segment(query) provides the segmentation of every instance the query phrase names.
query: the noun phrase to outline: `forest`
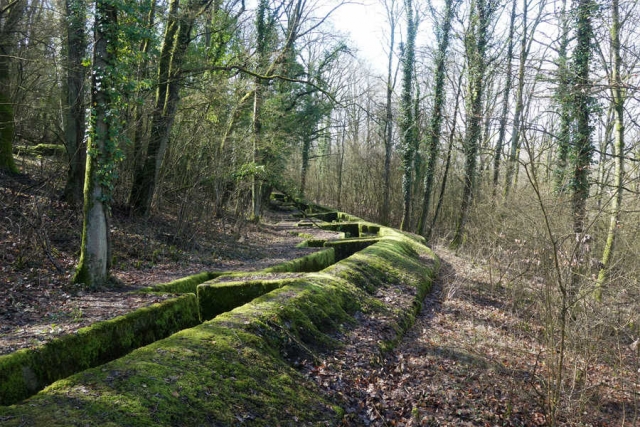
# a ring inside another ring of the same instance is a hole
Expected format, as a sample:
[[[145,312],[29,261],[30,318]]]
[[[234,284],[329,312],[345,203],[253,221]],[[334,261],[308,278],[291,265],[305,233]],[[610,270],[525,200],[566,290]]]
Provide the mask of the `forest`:
[[[568,398],[588,404],[593,363],[605,361],[624,378],[618,386],[637,400],[640,279],[640,168],[639,112],[640,8],[637,1],[601,0],[372,0],[387,26],[379,31],[382,56],[367,64],[348,35],[336,30],[334,20],[344,0],[0,0],[0,175],[3,180],[37,178],[47,182],[47,193],[82,220],[70,281],[86,290],[109,286],[114,214],[153,224],[153,219],[170,214],[172,240],[187,246],[199,223],[225,217],[238,228],[260,223],[273,190],[423,236],[431,246],[447,247],[489,270],[491,282],[508,288],[512,310],[533,312],[541,325],[537,340],[549,351],[544,356],[548,420],[556,420]],[[55,266],[56,250],[47,240],[31,237]],[[1,256],[5,261],[28,262],[10,255],[8,237]]]

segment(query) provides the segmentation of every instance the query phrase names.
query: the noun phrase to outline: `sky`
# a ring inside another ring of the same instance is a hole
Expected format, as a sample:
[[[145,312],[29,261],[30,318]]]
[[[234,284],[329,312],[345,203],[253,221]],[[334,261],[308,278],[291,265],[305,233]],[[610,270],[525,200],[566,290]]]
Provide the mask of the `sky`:
[[[347,34],[359,52],[359,57],[371,64],[372,68],[377,69],[376,63],[381,63],[381,69],[385,69],[386,59],[386,48],[384,47],[388,42],[388,24],[385,17],[385,12],[379,1],[375,0],[370,0],[363,3],[348,3],[341,6],[335,13],[333,21],[336,29]]]

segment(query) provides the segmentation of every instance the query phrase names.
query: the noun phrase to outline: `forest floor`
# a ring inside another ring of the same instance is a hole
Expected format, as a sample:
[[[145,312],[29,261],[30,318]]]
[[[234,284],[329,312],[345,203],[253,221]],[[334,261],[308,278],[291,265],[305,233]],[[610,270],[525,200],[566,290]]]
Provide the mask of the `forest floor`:
[[[115,209],[111,220],[112,255],[114,262],[112,267],[113,281],[110,286],[89,291],[71,283],[80,248],[82,218],[80,211],[60,201],[47,180],[35,180],[25,176],[12,177],[0,174],[0,294],[0,355],[39,345],[63,334],[68,334],[98,321],[109,319],[173,296],[130,293],[137,289],[166,282],[205,271],[255,271],[303,256],[320,249],[295,247],[305,239],[297,234],[310,234],[319,239],[336,238],[339,234],[314,228],[299,228],[288,212],[268,210],[260,224],[226,218],[211,218],[180,228],[176,216],[168,214],[147,219],[133,217]]]
[[[358,324],[342,336],[344,347],[300,364],[299,369],[345,409],[344,426],[550,426],[548,398],[549,367],[545,365],[546,349],[540,346],[542,329],[534,313],[515,309],[510,288],[494,281],[480,261],[462,257],[441,246],[434,248],[442,263],[440,274],[413,327],[395,350],[381,356],[378,349],[385,328],[384,319],[358,314]],[[23,176],[15,178],[0,176],[0,355],[22,348],[36,346],[59,335],[157,301],[161,297],[128,294],[131,290],[205,271],[220,270],[253,271],[312,252],[294,246],[304,239],[296,235],[299,231],[283,212],[270,212],[260,225],[223,218],[210,218],[182,227],[176,216],[167,215],[145,220],[133,218],[115,209],[112,220],[115,286],[90,292],[70,284],[80,245],[81,216],[78,210],[58,201],[48,182]],[[639,406],[637,391],[624,388],[614,365],[595,363],[589,371],[591,388],[575,398],[564,399],[557,412],[558,425],[583,426],[636,426]],[[395,292],[381,292],[376,296],[393,309],[404,310],[407,299]],[[569,394],[575,391],[570,382],[563,384],[563,392]],[[632,364],[631,349],[622,349],[629,352],[625,360]]]

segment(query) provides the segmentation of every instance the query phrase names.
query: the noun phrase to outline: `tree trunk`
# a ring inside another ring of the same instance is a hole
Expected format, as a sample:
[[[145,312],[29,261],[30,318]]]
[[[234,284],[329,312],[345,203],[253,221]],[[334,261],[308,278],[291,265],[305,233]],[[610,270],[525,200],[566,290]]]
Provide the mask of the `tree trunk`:
[[[20,22],[24,14],[27,2],[26,0],[0,0],[0,171],[4,171],[12,174],[19,173],[13,158],[14,116],[13,103],[11,98],[10,85],[10,74],[11,60],[16,41],[15,36]]]
[[[558,136],[558,150],[555,173],[555,188],[556,192],[564,192],[570,145],[571,109],[570,103],[571,101],[569,87],[570,89],[568,62],[569,29],[566,4],[566,0],[562,0],[562,6],[560,27],[561,35],[558,53],[558,67],[556,72],[558,83],[556,94],[558,105],[560,120],[560,125]]]
[[[69,161],[67,179],[63,195],[64,200],[72,204],[80,204],[83,199],[83,192],[86,157],[85,129],[85,113],[84,88],[86,75],[85,68],[82,63],[87,49],[87,42],[85,28],[85,23],[87,11],[85,0],[65,0],[65,8],[66,14],[65,19],[67,35],[67,72],[65,126],[65,143]]]
[[[431,236],[436,224],[443,201],[446,188],[451,161],[456,128],[459,108],[459,103],[462,91],[462,79],[465,71],[461,71],[458,80],[458,84],[456,93],[454,110],[450,132],[448,136],[448,145],[446,158],[440,190],[431,224],[424,236],[428,243],[430,240]]]
[[[509,27],[509,31],[507,53],[507,59],[505,83],[502,108],[499,125],[498,138],[495,149],[493,163],[493,188],[492,192],[494,201],[496,197],[499,178],[500,167],[502,151],[504,144],[509,108],[509,99],[511,91],[513,72],[512,68],[514,37],[516,13],[516,8],[518,0],[513,0]]]
[[[106,0],[98,0],[96,4],[95,37],[93,57],[92,92],[91,102],[93,106],[87,156],[84,195],[84,211],[83,232],[80,258],[73,282],[89,287],[101,286],[107,282],[110,263],[110,249],[109,216],[110,183],[105,181],[109,168],[114,163],[113,154],[116,142],[111,135],[114,113],[110,94],[113,90],[114,75],[113,70],[115,60],[114,45],[117,41],[118,32],[117,25],[117,11],[113,3]]]
[[[465,229],[468,218],[468,211],[471,206],[476,183],[478,150],[482,133],[483,101],[483,92],[485,80],[486,60],[486,50],[488,42],[488,30],[495,3],[491,0],[476,0],[471,13],[473,23],[466,38],[468,60],[469,64],[468,70],[469,92],[467,98],[467,124],[463,146],[465,161],[463,196],[455,232],[451,245],[456,248],[462,244],[465,238]]]
[[[145,108],[144,95],[145,90],[139,90],[137,94],[133,111],[134,132],[132,140],[133,151],[132,162],[134,179],[143,172],[144,157],[145,151],[144,137],[148,124],[148,120],[144,120],[146,116],[144,112]],[[143,81],[149,77],[149,72],[148,68],[149,64],[149,53],[152,45],[151,38],[146,38],[141,42],[140,50],[144,55],[138,66],[137,77],[138,81]],[[154,28],[156,8],[156,0],[149,0],[149,12],[147,20],[147,28],[150,32]]]
[[[412,0],[405,0],[405,5],[407,16],[407,41],[404,49],[403,58],[403,81],[401,105],[402,115],[400,126],[401,135],[403,142],[403,152],[402,161],[403,175],[402,184],[403,206],[403,213],[400,227],[402,231],[410,229],[411,211],[411,195],[414,160],[416,147],[415,136],[415,119],[413,115],[412,86],[413,80],[414,58],[416,28],[415,17],[412,5]]]
[[[528,0],[524,0],[523,7],[523,16],[522,20],[523,30],[521,41],[518,76],[518,83],[516,95],[516,106],[514,116],[508,162],[505,180],[505,187],[504,191],[505,197],[507,197],[513,184],[515,171],[518,166],[518,160],[520,133],[520,125],[524,108],[524,78],[527,55],[527,39],[528,27],[527,29]]]
[[[615,114],[615,140],[613,153],[615,161],[614,188],[614,193],[611,204],[610,222],[606,241],[601,261],[601,266],[596,283],[595,298],[600,301],[603,284],[606,280],[614,249],[614,245],[618,228],[622,203],[624,171],[624,150],[625,146],[624,135],[625,130],[624,121],[624,110],[625,96],[622,88],[621,69],[622,62],[620,37],[621,23],[619,15],[619,0],[612,0],[612,11],[611,48],[613,60],[612,74],[610,80],[613,103]]]
[[[158,67],[158,78],[155,105],[153,110],[150,137],[142,168],[135,173],[132,191],[129,199],[129,203],[135,213],[149,215],[160,170],[168,143],[179,101],[180,78],[186,52],[191,40],[191,31],[196,18],[209,6],[209,0],[193,0],[188,2],[184,10],[179,12],[179,0],[171,0],[169,8],[169,15]]]
[[[381,217],[381,221],[382,225],[389,225],[390,219],[391,162],[393,141],[393,121],[392,98],[393,92],[395,85],[395,79],[393,71],[393,60],[395,44],[395,35],[396,19],[394,6],[396,2],[392,1],[390,6],[385,3],[387,7],[387,16],[389,20],[390,28],[390,34],[388,62],[386,96],[385,127],[385,139],[384,143],[385,149],[384,172],[383,195],[383,203]]]
[[[445,83],[446,61],[446,57],[449,41],[449,35],[454,12],[453,0],[446,0],[445,5],[445,16],[437,34],[439,41],[435,70],[434,104],[427,134],[427,157],[425,169],[424,194],[422,209],[417,229],[418,234],[423,235],[427,220],[431,197],[440,142],[443,112],[446,94]],[[428,230],[426,234],[431,234]]]
[[[577,0],[576,44],[573,54],[575,83],[572,96],[573,100],[573,113],[576,129],[572,139],[573,158],[576,160],[573,166],[572,193],[572,203],[574,232],[578,235],[583,234],[586,215],[586,202],[589,192],[589,174],[593,150],[591,139],[590,115],[592,102],[589,92],[590,83],[589,78],[589,73],[591,54],[591,44],[593,33],[591,18],[594,9],[593,0]]]

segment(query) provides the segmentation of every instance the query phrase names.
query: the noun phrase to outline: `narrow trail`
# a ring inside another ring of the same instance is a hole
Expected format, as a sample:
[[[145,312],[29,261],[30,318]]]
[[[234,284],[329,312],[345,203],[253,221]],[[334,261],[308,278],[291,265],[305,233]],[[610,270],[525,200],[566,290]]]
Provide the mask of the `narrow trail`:
[[[384,330],[384,319],[363,316],[359,325],[345,337],[346,344],[343,349],[326,357],[319,366],[308,369],[307,373],[330,395],[345,402],[346,414],[343,424],[351,426],[533,426],[547,424],[532,384],[538,351],[533,339],[525,334],[514,335],[514,331],[528,322],[511,313],[505,289],[488,283],[485,272],[445,249],[437,249],[441,262],[440,274],[415,323],[395,350],[381,357],[376,347]],[[402,311],[403,298],[390,288],[375,296]]]

